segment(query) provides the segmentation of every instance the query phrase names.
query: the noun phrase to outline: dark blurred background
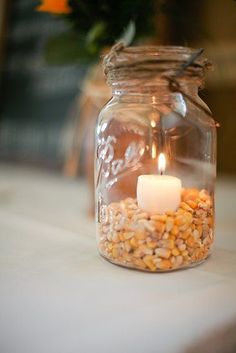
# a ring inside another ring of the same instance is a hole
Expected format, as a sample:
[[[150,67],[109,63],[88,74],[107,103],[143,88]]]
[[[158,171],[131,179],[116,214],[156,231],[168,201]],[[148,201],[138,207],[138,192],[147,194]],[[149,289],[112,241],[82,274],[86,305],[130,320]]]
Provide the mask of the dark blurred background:
[[[73,99],[77,93],[85,71],[84,65],[62,66],[50,66],[45,63],[44,56],[44,50],[48,37],[64,29],[65,25],[61,20],[53,21],[48,14],[42,14],[35,11],[36,2],[28,0],[1,1],[0,15],[1,35],[1,67],[2,71],[1,80],[0,113],[0,158],[30,163],[37,163],[54,168],[59,168],[62,162],[60,150],[60,143],[61,133]]]
[[[51,18],[49,14],[34,11],[38,2],[29,0],[0,0],[0,128],[0,160],[38,165],[61,170],[65,163],[65,153],[63,146],[64,137],[76,100],[83,89],[83,80],[88,69],[88,64],[84,61],[77,63],[62,65],[49,65],[45,60],[45,47],[49,38],[54,35],[65,30],[67,25],[63,20]],[[236,90],[236,2],[232,0],[174,0],[160,2],[163,10],[155,15],[155,31],[152,36],[152,40],[157,44],[185,45],[205,48],[205,54],[213,61],[215,69],[208,74],[206,88],[201,94],[206,103],[210,106],[216,120],[220,123],[221,127],[218,131],[218,170],[223,173],[236,173],[236,146],[235,139],[236,133],[235,112]],[[82,138],[80,133],[78,139]]]

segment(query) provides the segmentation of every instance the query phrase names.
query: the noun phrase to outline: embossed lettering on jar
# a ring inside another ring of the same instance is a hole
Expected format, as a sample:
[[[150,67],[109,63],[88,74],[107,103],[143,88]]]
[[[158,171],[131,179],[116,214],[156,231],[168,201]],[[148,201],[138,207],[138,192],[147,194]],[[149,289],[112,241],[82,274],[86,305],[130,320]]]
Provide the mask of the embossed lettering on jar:
[[[198,95],[198,91],[202,86],[208,62],[202,55],[189,65],[185,65],[196,51],[186,47],[130,47],[111,51],[104,59],[105,71],[108,84],[112,87],[113,95],[99,115],[96,130],[95,181],[96,199],[97,243],[100,254],[112,263],[141,270],[156,272],[169,271],[192,266],[201,263],[210,255],[214,238],[214,187],[216,172],[216,126],[208,108]],[[170,84],[170,77],[176,77],[178,89],[172,90]]]

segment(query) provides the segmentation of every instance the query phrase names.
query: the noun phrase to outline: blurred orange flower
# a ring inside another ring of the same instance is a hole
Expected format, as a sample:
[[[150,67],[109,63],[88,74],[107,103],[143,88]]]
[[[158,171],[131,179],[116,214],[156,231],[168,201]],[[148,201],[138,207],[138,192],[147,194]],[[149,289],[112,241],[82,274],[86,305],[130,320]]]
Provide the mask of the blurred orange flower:
[[[59,15],[71,13],[71,9],[69,5],[68,4],[68,0],[42,0],[41,4],[35,9],[39,10],[37,11],[48,12]]]

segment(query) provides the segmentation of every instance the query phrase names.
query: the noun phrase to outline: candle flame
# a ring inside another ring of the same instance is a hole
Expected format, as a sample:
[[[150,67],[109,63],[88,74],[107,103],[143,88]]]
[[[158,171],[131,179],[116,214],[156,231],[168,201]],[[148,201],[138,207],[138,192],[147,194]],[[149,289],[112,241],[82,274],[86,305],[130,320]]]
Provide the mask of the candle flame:
[[[158,157],[158,169],[160,174],[163,174],[165,172],[166,166],[166,159],[164,153],[160,153]]]

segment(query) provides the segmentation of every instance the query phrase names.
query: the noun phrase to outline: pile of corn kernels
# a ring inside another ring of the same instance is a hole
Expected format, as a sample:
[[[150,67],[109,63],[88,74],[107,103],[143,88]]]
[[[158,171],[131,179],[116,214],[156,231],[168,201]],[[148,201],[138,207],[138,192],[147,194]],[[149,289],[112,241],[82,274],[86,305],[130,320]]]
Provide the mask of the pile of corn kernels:
[[[99,249],[102,255],[109,260],[114,263],[128,267],[149,271],[167,271],[196,264],[202,261],[209,255],[211,246],[213,241],[213,227],[214,227],[212,198],[206,190],[190,189],[182,189],[181,202],[179,208],[174,212],[167,212],[164,214],[151,215],[138,207],[136,199],[128,198],[119,202],[115,202],[101,208],[100,227]]]

